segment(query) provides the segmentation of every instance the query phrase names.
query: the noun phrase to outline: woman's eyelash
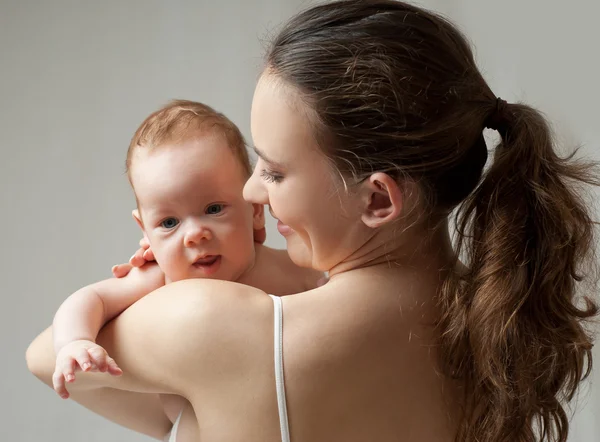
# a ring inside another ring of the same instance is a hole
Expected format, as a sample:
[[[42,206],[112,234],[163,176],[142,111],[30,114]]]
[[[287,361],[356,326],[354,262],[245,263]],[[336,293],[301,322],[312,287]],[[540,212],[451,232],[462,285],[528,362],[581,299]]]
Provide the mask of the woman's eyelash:
[[[260,176],[268,182],[275,183],[276,183],[280,182],[283,178],[282,176],[264,169],[260,172]]]

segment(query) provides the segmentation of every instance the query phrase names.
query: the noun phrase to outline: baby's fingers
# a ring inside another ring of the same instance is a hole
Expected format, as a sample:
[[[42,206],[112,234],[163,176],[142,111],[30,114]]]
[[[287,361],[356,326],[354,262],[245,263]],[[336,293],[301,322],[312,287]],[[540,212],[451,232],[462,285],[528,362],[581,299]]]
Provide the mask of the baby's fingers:
[[[87,349],[82,348],[76,352],[75,359],[82,371],[86,372],[94,368],[94,364]],[[71,382],[67,377],[67,382]]]
[[[131,264],[127,263],[128,264],[120,264],[113,266],[111,270],[114,277],[117,278],[121,278],[126,276],[130,272],[133,267]]]
[[[98,371],[102,372],[106,372],[108,368],[108,364],[107,360],[108,356],[105,350],[101,347],[94,347],[87,350],[92,362],[96,367]]]
[[[138,249],[130,259],[129,262],[132,266],[137,267],[141,267],[147,262],[144,258],[144,254],[145,250],[143,249]]]
[[[122,375],[122,371],[114,359],[107,355],[107,359],[108,373],[114,376],[118,376]]]
[[[155,261],[155,257],[152,249],[148,249],[144,251],[143,255],[142,255],[145,260],[149,262],[150,261]]]
[[[70,355],[65,356],[61,356],[57,359],[56,363],[55,372],[60,373],[64,377],[63,382],[73,382],[75,379],[75,371],[77,362],[76,358]]]
[[[52,376],[53,388],[61,398],[66,399],[70,396],[65,386],[65,377],[61,371],[56,370]]]

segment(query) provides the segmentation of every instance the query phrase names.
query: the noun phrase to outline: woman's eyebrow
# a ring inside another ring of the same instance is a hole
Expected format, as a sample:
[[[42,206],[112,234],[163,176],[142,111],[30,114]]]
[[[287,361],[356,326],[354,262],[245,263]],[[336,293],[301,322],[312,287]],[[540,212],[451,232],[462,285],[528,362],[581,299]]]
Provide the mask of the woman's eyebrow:
[[[281,167],[283,166],[279,163],[267,157],[266,154],[256,147],[257,146],[252,146],[253,149],[257,156],[261,158],[264,161],[271,166],[277,167]]]

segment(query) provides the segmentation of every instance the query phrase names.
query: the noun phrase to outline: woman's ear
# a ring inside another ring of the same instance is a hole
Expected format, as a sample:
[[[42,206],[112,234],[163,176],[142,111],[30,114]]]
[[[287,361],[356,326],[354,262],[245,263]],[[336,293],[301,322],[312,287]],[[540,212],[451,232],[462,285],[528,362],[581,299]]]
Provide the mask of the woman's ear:
[[[361,219],[365,225],[372,228],[376,228],[395,220],[400,216],[403,206],[403,195],[399,185],[392,177],[385,173],[379,172],[373,174],[366,180],[361,183],[361,190],[362,212]]]

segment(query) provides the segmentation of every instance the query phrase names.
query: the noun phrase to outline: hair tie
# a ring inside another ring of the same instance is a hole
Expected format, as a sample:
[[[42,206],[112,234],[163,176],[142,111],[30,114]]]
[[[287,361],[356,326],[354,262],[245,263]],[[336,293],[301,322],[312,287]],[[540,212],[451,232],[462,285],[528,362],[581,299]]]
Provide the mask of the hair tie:
[[[488,117],[485,122],[484,127],[487,128],[498,131],[502,135],[506,132],[507,116],[507,112],[506,110],[508,105],[507,101],[504,100],[497,96],[495,106],[492,112]]]

